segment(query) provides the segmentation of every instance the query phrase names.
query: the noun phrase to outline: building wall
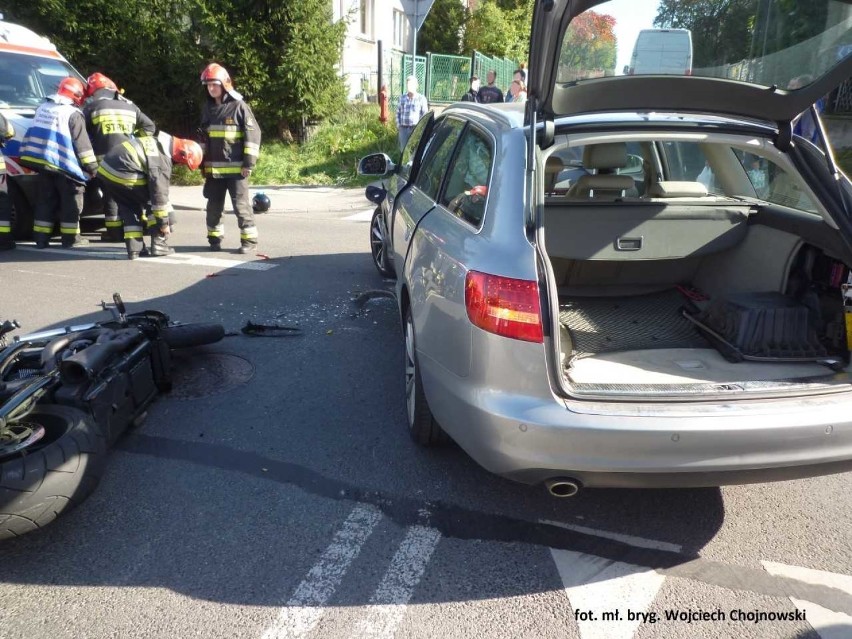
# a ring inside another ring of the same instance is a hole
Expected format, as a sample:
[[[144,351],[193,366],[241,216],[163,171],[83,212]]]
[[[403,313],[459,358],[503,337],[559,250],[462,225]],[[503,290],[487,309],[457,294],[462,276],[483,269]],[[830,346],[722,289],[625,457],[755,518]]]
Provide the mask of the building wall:
[[[403,8],[399,0],[332,0],[334,8],[334,20],[346,19],[348,23],[347,35],[344,44],[340,70],[342,76],[346,79],[350,99],[355,100],[359,99],[364,100],[377,93],[378,48],[376,43],[381,40],[386,57],[393,49],[402,50],[410,50],[411,28],[403,12]]]

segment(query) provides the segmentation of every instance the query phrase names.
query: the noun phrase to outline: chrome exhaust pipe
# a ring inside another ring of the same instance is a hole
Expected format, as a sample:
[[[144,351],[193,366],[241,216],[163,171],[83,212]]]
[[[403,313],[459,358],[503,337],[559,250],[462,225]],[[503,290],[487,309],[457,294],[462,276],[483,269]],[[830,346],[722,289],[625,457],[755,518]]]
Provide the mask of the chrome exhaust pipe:
[[[570,478],[553,478],[545,481],[545,485],[550,495],[560,498],[566,498],[575,496],[579,492],[581,485],[577,480]]]

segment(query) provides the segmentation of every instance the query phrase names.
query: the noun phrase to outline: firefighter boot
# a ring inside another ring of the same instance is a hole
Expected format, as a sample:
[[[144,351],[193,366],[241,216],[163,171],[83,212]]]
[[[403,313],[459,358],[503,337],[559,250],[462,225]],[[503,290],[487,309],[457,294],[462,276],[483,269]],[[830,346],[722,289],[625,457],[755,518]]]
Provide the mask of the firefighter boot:
[[[123,241],[123,230],[120,226],[118,227],[110,227],[100,233],[100,241],[105,242],[114,242],[118,243]]]
[[[78,234],[74,236],[66,236],[62,237],[61,244],[62,248],[72,248],[88,246],[90,242],[79,234]]]
[[[171,255],[176,251],[168,245],[166,237],[159,235],[154,235],[151,239],[150,257],[158,257]]]

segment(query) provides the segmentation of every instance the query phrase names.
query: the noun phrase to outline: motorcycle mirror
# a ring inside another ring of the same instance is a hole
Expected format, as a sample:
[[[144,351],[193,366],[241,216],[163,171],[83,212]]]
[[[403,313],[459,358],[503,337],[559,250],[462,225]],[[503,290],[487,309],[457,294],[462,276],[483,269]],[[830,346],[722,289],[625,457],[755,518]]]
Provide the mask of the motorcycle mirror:
[[[119,321],[123,324],[127,323],[126,322],[126,308],[121,297],[119,293],[115,292],[113,295],[113,301],[119,317]]]

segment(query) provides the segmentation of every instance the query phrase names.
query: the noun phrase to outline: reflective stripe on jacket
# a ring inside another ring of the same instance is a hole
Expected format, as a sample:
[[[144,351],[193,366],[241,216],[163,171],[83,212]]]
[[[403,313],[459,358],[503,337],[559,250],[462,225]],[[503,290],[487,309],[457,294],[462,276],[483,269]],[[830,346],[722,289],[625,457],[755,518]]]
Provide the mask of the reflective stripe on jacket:
[[[38,170],[45,170],[61,173],[74,180],[84,182],[88,180],[87,170],[94,171],[98,165],[86,132],[82,114],[75,106],[49,100],[37,107],[33,123],[27,131],[21,144],[20,155],[22,163]],[[73,128],[77,130],[72,134],[72,119],[78,119]]]
[[[86,122],[86,128],[96,155],[100,160],[109,150],[127,140],[133,135],[146,135],[153,136],[156,132],[156,127],[153,121],[144,114],[137,106],[113,90],[101,89],[94,93],[92,100],[82,109]]]
[[[230,93],[226,93],[221,104],[217,105],[211,98],[204,105],[201,128],[205,135],[205,151],[203,169],[206,176],[217,178],[230,178],[239,177],[243,168],[254,168],[259,155],[261,139],[261,133],[250,108],[243,100],[234,98]]]
[[[123,190],[135,200],[143,204],[150,203],[155,218],[167,218],[172,209],[169,200],[169,186],[172,170],[171,154],[164,149],[156,137],[145,136],[138,138],[132,138],[116,146],[105,155],[98,170],[98,174],[102,179],[108,191]]]

